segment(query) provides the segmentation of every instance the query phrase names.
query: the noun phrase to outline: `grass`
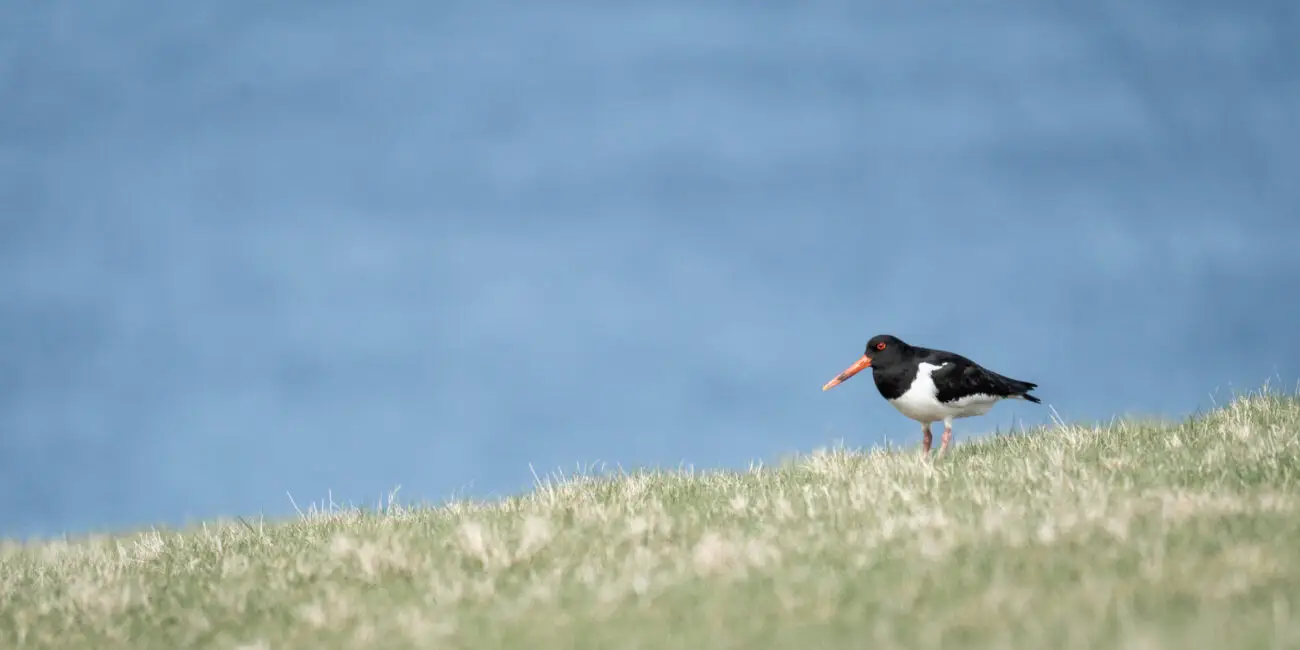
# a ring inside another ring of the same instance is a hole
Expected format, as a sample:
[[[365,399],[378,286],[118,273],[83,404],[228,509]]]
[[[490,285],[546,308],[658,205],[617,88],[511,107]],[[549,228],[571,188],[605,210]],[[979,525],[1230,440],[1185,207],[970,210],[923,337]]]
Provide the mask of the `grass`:
[[[915,450],[821,451],[778,466],[736,473],[650,472],[541,482],[535,492],[499,502],[357,510],[309,509],[300,519],[274,524],[232,522],[186,531],[0,545],[0,648],[265,648],[603,648],[874,648],[1159,648],[1196,649],[1300,648],[1300,400],[1265,390],[1178,424],[1118,423],[1098,428],[1062,425],[960,445],[945,458],[924,463]]]

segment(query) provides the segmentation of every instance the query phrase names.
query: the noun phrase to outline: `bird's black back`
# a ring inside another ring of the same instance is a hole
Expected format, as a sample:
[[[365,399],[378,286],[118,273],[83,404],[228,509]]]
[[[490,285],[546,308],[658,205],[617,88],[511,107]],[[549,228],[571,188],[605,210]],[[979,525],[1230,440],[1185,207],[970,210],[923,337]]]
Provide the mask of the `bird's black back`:
[[[950,402],[972,394],[986,394],[1004,398],[1021,397],[1035,403],[1041,402],[1038,398],[1029,394],[1038,384],[1010,378],[985,368],[957,353],[907,345],[881,366],[873,365],[873,378],[881,395],[889,400],[900,398],[910,387],[917,375],[921,362],[942,367],[932,373],[931,377],[937,387],[937,399],[941,402]]]

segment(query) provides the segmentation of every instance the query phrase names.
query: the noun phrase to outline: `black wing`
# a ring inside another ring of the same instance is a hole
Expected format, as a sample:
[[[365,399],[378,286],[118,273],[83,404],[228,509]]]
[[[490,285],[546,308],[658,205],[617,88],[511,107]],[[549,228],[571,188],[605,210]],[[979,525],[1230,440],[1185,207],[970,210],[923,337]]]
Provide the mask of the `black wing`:
[[[937,364],[946,364],[931,375],[937,389],[937,399],[941,402],[950,402],[972,394],[986,394],[1004,398],[1021,397],[1031,402],[1040,403],[1039,399],[1028,392],[1036,388],[1037,384],[1009,378],[982,367],[967,358],[951,353],[937,355],[931,363]]]

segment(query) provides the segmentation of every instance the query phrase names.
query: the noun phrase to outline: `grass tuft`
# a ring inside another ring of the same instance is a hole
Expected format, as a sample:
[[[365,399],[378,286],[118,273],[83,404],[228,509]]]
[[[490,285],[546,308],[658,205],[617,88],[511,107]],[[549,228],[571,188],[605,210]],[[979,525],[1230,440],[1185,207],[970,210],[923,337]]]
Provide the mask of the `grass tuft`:
[[[374,510],[311,506],[290,522],[220,521],[189,530],[0,545],[0,647],[43,648],[640,648],[1179,648],[1300,648],[1300,399],[1264,389],[1182,422],[1119,421],[1100,427],[1057,425],[960,445],[942,460],[922,462],[915,450],[824,450],[744,472],[638,472],[539,479],[535,492],[495,502],[460,501],[434,507],[388,503]]]

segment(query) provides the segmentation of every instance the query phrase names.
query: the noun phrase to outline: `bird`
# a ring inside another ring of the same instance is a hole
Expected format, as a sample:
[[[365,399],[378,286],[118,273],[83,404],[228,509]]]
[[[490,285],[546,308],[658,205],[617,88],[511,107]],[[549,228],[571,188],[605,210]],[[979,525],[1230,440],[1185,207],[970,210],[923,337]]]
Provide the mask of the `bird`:
[[[1029,393],[1037,388],[1037,384],[1007,377],[985,368],[966,357],[952,352],[911,345],[892,335],[880,334],[869,339],[862,357],[822,387],[823,392],[833,388],[866,368],[871,368],[874,382],[881,396],[905,416],[922,424],[922,455],[928,456],[932,446],[931,424],[942,420],[944,427],[939,455],[946,453],[952,438],[952,424],[955,419],[984,415],[997,403],[1005,399],[1019,399],[1039,404],[1041,399]]]

